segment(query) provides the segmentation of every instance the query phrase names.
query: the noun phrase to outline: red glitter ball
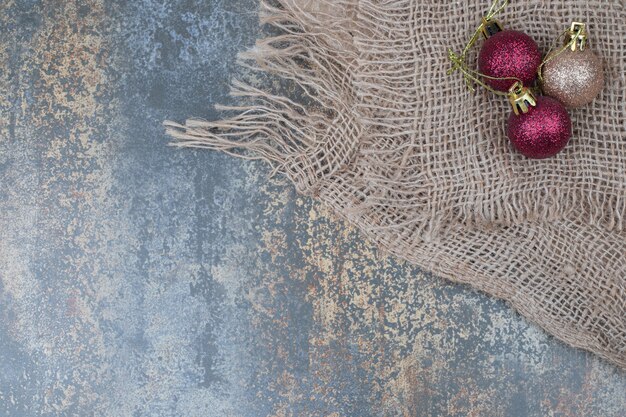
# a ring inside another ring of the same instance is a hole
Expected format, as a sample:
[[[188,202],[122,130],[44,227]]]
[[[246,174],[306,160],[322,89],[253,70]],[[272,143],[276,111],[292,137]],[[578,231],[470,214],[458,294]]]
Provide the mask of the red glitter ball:
[[[528,87],[536,78],[541,61],[541,54],[536,43],[530,36],[518,31],[506,30],[489,37],[484,43],[479,55],[478,64],[480,72],[488,76],[498,78],[515,77],[521,80]],[[515,81],[511,80],[492,80],[485,77],[484,81],[493,88],[500,91],[508,91]]]
[[[507,134],[513,145],[518,151],[529,158],[540,159],[552,157],[561,151],[568,143],[572,134],[572,124],[568,112],[560,102],[547,96],[542,96],[537,99],[537,105],[530,108],[528,113],[517,115],[511,113],[508,122]]]

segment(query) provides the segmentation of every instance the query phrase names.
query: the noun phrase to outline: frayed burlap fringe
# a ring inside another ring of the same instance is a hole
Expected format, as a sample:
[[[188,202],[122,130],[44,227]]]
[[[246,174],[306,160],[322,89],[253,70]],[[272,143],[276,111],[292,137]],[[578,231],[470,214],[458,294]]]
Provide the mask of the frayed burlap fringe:
[[[299,89],[299,103],[235,81],[233,93],[246,105],[225,108],[237,114],[230,119],[214,122],[191,120],[183,125],[167,122],[168,133],[176,139],[175,145],[219,150],[242,157],[263,159],[292,180],[299,192],[323,201],[391,253],[452,280],[465,283],[507,301],[522,314],[568,344],[589,350],[626,369],[626,41],[626,33],[616,34],[626,19],[626,7],[623,2],[568,0],[534,3],[519,1],[508,6],[503,21],[534,36],[544,51],[571,21],[583,18],[590,25],[593,49],[606,59],[607,88],[591,106],[571,112],[576,134],[567,150],[552,160],[534,161],[523,158],[510,148],[504,130],[508,104],[485,93],[472,94],[465,90],[462,77],[448,77],[447,47],[460,50],[490,2],[473,0],[463,2],[408,0],[278,0],[272,3],[261,2],[262,20],[280,30],[280,35],[259,41],[254,49],[242,55],[242,64],[286,78]]]

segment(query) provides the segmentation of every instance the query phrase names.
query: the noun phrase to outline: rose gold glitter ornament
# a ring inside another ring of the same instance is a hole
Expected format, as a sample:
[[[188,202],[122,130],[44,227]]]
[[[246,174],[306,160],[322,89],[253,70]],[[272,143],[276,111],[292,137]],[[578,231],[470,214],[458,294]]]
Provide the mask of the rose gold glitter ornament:
[[[543,67],[541,77],[544,94],[560,100],[566,107],[574,108],[583,106],[593,101],[600,93],[604,86],[604,74],[602,60],[590,50],[587,44],[587,33],[584,24],[576,22],[572,24],[566,44],[571,44],[571,46],[549,55]]]

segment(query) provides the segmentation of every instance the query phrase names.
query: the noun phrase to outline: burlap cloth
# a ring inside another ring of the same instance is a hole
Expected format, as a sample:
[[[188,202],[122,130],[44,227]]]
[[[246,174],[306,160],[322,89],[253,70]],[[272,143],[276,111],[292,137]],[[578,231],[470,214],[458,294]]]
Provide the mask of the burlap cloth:
[[[481,90],[471,93],[458,73],[448,77],[447,48],[460,51],[490,5],[490,1],[358,0],[281,0],[262,4],[262,20],[280,29],[281,34],[261,41],[242,57],[245,63],[292,81],[305,99],[297,102],[235,82],[233,94],[243,97],[232,118],[217,122],[190,120],[184,125],[166,122],[176,145],[215,149],[250,158],[263,158],[291,179],[299,192],[322,200],[390,252],[448,279],[465,283],[507,301],[522,314],[568,344],[587,349],[626,369],[626,29],[626,3],[622,0],[513,1],[499,18],[505,26],[530,33],[545,53],[571,21],[584,21],[589,25],[592,49],[605,61],[606,89],[592,105],[571,112],[575,136],[565,151],[549,160],[528,160],[512,150],[504,130],[510,108],[506,101]]]

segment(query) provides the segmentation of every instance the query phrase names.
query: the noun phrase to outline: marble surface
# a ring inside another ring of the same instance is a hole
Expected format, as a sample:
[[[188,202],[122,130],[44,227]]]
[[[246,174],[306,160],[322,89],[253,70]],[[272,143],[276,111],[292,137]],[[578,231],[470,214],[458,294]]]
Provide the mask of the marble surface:
[[[210,105],[228,102],[229,80],[235,75],[264,81],[237,68],[235,54],[252,46],[259,35],[256,0],[1,0],[0,15],[0,416],[186,416],[327,416],[624,416],[626,408],[626,374],[591,355],[563,345],[512,311],[507,305],[459,285],[453,285],[377,252],[377,247],[314,201],[298,196],[283,177],[268,178],[268,167],[215,153],[171,148],[160,124],[166,118],[181,120],[190,115],[212,119],[219,116]]]

